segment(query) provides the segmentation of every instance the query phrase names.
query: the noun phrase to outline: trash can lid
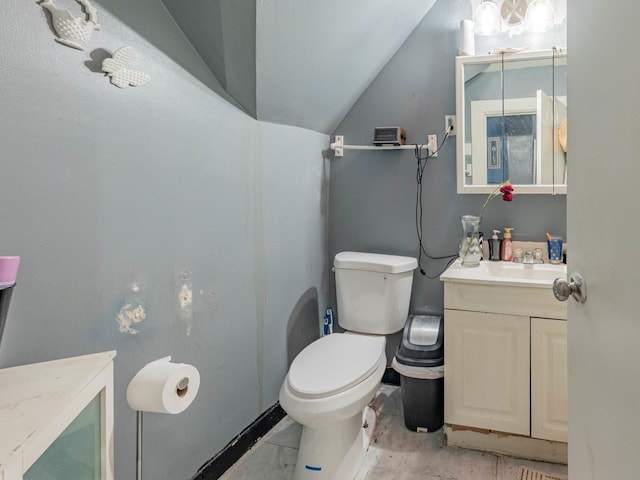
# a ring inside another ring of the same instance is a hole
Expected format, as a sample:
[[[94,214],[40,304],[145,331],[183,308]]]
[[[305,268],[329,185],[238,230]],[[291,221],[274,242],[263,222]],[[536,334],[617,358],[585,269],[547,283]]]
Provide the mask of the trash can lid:
[[[439,315],[409,315],[403,331],[402,341],[398,349],[396,356],[398,363],[411,366],[426,367],[438,366],[444,364],[444,323],[443,316]]]
[[[435,380],[444,377],[444,364],[431,367],[420,367],[405,365],[398,362],[397,357],[393,357],[391,366],[396,372],[405,377],[424,380]]]

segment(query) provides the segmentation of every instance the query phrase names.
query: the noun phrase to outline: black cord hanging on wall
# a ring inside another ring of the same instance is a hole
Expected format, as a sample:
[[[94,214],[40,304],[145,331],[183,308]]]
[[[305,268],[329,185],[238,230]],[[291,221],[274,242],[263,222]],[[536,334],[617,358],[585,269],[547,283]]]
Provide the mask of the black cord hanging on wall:
[[[427,250],[423,240],[423,177],[428,162],[442,147],[450,134],[447,130],[441,143],[434,152],[429,152],[424,158],[422,155],[423,146],[416,144],[414,152],[417,163],[416,180],[417,185],[415,210],[416,232],[418,240],[419,253],[418,254],[418,267],[420,274],[430,279],[438,278],[458,256],[458,254],[446,255],[441,256],[431,255]],[[430,260],[441,260],[445,259],[449,260],[443,269],[433,276],[427,274],[426,270],[422,267],[422,257],[423,255]]]

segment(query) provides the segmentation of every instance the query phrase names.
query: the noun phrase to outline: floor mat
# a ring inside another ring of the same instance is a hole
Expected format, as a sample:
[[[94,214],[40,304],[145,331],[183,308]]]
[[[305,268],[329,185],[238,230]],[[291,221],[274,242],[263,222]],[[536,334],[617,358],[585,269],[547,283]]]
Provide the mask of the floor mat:
[[[567,476],[555,474],[551,474],[535,470],[522,466],[521,466],[519,470],[517,475],[516,480],[567,480]]]

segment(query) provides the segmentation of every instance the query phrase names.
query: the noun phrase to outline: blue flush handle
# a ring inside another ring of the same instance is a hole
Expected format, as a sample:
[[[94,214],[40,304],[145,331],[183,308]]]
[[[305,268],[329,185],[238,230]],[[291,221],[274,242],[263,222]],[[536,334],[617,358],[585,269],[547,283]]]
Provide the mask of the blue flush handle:
[[[326,308],[326,313],[324,317],[323,333],[324,335],[328,335],[333,333],[333,312],[331,307]]]

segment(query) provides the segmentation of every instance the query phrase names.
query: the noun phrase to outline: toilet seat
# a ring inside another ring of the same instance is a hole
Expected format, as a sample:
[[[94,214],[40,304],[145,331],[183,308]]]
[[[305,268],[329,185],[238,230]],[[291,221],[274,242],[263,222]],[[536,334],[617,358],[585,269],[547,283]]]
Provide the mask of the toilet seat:
[[[360,383],[376,371],[381,361],[386,362],[384,347],[386,337],[351,334],[342,334],[338,333],[325,336],[309,345],[295,358],[290,368],[287,378],[287,382],[290,389],[302,398],[320,398],[335,395],[345,391]]]

